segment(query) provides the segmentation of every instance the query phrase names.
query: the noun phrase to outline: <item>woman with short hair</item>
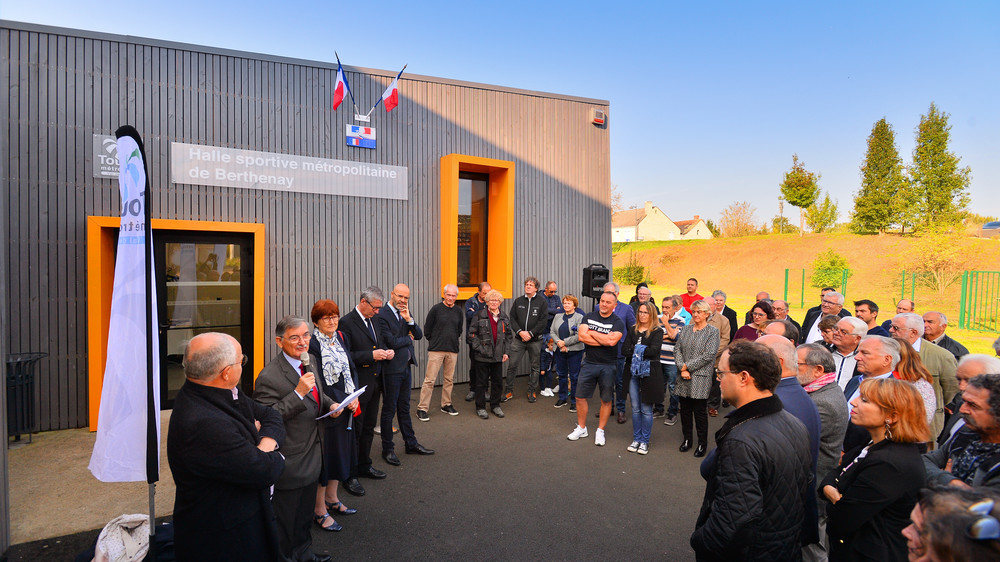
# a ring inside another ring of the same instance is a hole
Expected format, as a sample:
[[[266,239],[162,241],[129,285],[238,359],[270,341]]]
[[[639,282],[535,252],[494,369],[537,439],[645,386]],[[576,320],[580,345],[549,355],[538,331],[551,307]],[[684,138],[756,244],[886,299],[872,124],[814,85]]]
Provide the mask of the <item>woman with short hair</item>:
[[[469,324],[469,337],[477,370],[475,402],[478,416],[482,419],[488,419],[489,415],[486,409],[485,393],[489,384],[491,410],[496,417],[503,418],[504,414],[500,407],[500,401],[502,397],[503,365],[508,359],[508,355],[513,339],[513,334],[509,317],[499,309],[504,297],[498,290],[491,290],[486,296],[486,306],[475,314]]]
[[[716,327],[708,323],[708,318],[711,314],[711,308],[703,299],[691,304],[692,322],[680,330],[675,347],[675,360],[679,373],[675,388],[680,404],[680,416],[684,440],[679,449],[680,453],[688,451],[692,445],[692,416],[696,425],[698,442],[693,456],[700,457],[705,456],[708,439],[708,421],[707,402],[711,389],[714,376],[714,362],[720,343],[720,333]]]
[[[850,450],[843,455],[840,466],[827,475],[820,486],[824,497],[830,502],[827,507],[827,531],[830,547],[829,560],[904,560],[907,554],[906,541],[901,532],[909,523],[909,515],[926,480],[926,475],[919,444],[929,440],[929,431],[921,395],[912,384],[892,378],[866,380],[859,386],[859,394],[851,403],[851,422],[868,431],[871,439],[867,445]]]
[[[584,317],[577,309],[579,302],[573,294],[566,294],[562,300],[564,313],[555,315],[550,330],[550,341],[554,342],[554,361],[558,379],[558,399],[554,406],[558,408],[570,403],[570,411],[575,411],[575,393],[585,346],[578,338],[578,329]]]

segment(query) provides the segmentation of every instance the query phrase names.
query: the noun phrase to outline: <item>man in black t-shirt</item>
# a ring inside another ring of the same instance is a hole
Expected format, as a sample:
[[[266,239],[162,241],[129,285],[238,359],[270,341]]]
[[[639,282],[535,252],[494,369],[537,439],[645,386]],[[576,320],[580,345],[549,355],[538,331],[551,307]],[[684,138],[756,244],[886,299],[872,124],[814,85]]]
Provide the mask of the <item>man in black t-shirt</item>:
[[[567,438],[574,441],[587,436],[586,420],[589,408],[588,399],[592,397],[595,387],[599,387],[601,402],[598,428],[595,434],[595,444],[602,447],[605,443],[604,429],[611,413],[618,351],[617,344],[623,338],[625,331],[625,323],[614,312],[618,297],[612,292],[606,291],[601,295],[597,311],[586,315],[578,330],[579,341],[585,344],[585,361],[579,374],[576,392],[578,424]]]

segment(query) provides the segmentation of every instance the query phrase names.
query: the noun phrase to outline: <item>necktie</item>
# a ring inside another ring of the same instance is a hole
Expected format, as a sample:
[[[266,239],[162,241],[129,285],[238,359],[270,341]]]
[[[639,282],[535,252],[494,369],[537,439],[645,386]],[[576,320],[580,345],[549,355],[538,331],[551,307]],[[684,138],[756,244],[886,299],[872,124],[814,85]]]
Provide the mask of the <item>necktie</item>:
[[[310,392],[310,395],[317,404],[321,404],[320,403],[318,392],[318,387],[314,385]],[[300,370],[302,377],[307,373],[304,363],[300,363]]]
[[[373,326],[370,320],[371,319],[365,318],[365,322],[373,338],[373,342],[374,340],[377,344],[377,337],[374,331]]]

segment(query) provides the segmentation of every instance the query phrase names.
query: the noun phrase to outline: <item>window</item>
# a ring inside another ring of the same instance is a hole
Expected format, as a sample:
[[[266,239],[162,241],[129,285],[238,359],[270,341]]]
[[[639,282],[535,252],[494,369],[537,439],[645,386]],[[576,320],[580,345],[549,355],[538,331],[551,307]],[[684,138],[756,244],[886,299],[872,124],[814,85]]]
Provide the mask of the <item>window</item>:
[[[474,295],[479,282],[486,281],[507,298],[512,297],[513,257],[514,162],[456,154],[441,157],[441,211],[440,220],[441,284],[453,283],[459,286],[459,299],[466,299]]]
[[[457,285],[461,287],[477,286],[481,282],[486,282],[488,216],[489,174],[461,172],[459,178],[458,228],[457,251]]]

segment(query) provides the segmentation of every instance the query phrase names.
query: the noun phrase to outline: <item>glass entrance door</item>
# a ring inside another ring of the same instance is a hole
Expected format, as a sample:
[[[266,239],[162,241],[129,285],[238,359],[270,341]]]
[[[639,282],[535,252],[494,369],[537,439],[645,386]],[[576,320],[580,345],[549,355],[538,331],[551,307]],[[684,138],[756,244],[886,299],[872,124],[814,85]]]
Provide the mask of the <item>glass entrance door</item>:
[[[229,334],[241,343],[243,351],[251,360],[243,369],[242,390],[252,393],[253,346],[251,326],[252,310],[251,296],[252,284],[252,242],[249,236],[224,233],[179,233],[175,231],[154,231],[155,262],[157,269],[157,291],[159,319],[159,338],[161,358],[161,409],[171,409],[177,393],[185,380],[182,364],[184,348],[188,340],[203,332],[220,332]]]

